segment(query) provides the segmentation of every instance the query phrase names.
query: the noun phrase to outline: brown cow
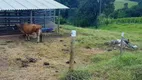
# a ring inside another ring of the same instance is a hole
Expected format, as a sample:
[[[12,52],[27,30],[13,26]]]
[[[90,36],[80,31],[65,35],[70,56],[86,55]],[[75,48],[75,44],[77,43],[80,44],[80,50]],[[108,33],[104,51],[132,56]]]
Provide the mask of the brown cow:
[[[34,33],[36,33],[38,37],[37,38],[37,42],[40,42],[41,28],[43,27],[40,25],[34,24],[30,24],[27,23],[23,24],[16,24],[16,25],[23,34],[25,35],[26,39],[26,40],[30,40],[29,34],[30,35]]]

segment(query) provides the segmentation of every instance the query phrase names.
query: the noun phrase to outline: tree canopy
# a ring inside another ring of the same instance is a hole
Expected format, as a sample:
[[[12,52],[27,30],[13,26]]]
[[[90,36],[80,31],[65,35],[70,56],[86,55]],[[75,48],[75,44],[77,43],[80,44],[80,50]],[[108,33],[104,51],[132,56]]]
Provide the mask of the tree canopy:
[[[56,0],[62,3],[63,4],[68,5],[66,6],[70,7],[70,10],[68,10],[65,12],[63,13],[66,14],[66,16],[68,16],[68,18],[66,17],[72,24],[74,24],[78,26],[84,26],[82,27],[88,26],[92,26],[97,24],[97,19],[99,15],[100,9],[103,15],[104,13],[107,18],[114,10],[114,1],[116,0]],[[100,5],[100,1],[101,3],[101,8]],[[66,13],[71,14],[69,15],[67,15],[68,14]]]
[[[142,1],[140,0],[134,0],[132,1],[137,1],[138,3],[138,5],[134,6],[131,8],[126,8],[126,6],[125,6],[127,3],[124,4],[124,8],[117,10],[113,13],[111,15],[112,18],[118,18],[131,17],[138,17],[142,16],[142,12],[141,14],[142,10]]]
[[[114,4],[115,0],[55,0],[58,1],[63,4],[67,5],[70,9],[62,12],[62,17],[64,18],[61,18],[66,20],[64,21],[68,21],[68,22],[77,26],[85,27],[88,26],[92,26],[97,25],[98,17],[100,15],[100,11],[106,18],[116,18],[133,17],[137,17],[142,16],[142,0],[129,0],[132,1],[138,2],[138,5],[131,7],[133,8],[128,8],[128,5],[130,4],[126,3],[124,4],[124,8],[116,10],[117,11],[113,11],[115,10]]]

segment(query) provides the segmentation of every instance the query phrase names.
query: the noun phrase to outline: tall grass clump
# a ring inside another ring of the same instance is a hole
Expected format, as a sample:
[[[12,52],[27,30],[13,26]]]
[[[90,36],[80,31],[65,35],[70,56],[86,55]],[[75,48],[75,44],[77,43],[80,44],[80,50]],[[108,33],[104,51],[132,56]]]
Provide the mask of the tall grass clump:
[[[134,53],[136,54],[129,53],[125,53],[121,56],[116,56],[111,58],[111,59],[104,61],[104,63],[103,67],[99,67],[102,69],[96,69],[96,71],[100,73],[97,73],[102,76],[103,78],[103,76],[107,76],[108,80],[119,80],[117,79],[122,80],[141,80],[142,78],[142,74],[141,76],[142,72],[142,58],[141,60],[142,54],[140,53]],[[95,74],[96,74],[96,73],[94,70]]]
[[[142,64],[142,60],[140,60],[139,56],[135,54],[130,53],[126,53],[121,56],[115,57],[114,58],[110,60],[109,65],[111,64],[113,67],[122,68],[129,66],[130,68],[130,66]]]
[[[62,80],[89,80],[91,77],[91,73],[86,70],[74,70],[76,71],[69,72],[60,79]]]

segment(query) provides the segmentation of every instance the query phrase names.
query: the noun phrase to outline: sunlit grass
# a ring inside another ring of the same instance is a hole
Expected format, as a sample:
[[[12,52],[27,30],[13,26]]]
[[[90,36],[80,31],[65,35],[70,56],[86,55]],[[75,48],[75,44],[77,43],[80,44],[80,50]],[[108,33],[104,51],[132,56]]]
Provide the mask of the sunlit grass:
[[[115,10],[120,9],[122,9],[123,8],[125,3],[128,3],[128,7],[131,8],[133,6],[137,5],[139,3],[127,0],[115,0]]]

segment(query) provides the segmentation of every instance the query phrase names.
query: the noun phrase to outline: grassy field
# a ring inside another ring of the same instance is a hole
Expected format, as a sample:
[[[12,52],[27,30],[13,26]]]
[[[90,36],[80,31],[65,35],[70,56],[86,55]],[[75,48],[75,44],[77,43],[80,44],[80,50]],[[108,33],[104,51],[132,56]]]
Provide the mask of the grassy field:
[[[100,29],[88,28],[81,28],[69,25],[62,25],[61,28],[60,35],[58,35],[54,33],[50,34],[45,34],[47,35],[43,37],[43,43],[36,43],[35,39],[32,39],[32,41],[24,41],[23,37],[18,36],[0,37],[0,80],[61,80],[115,80],[141,80],[142,78],[142,35],[141,37],[142,31],[142,24],[110,24],[106,26],[101,26]],[[123,55],[120,58],[119,47],[115,50],[114,50],[110,47],[104,44],[104,43],[109,41],[111,40],[120,39],[121,37],[121,32],[125,32],[125,38],[129,38],[132,43],[138,46],[138,50],[125,50]],[[77,36],[75,45],[75,71],[73,72],[68,72],[69,65],[68,65],[67,61],[69,60],[70,46],[70,39],[71,41],[70,34],[71,30],[77,30]],[[112,49],[112,52],[107,50]],[[35,61],[30,61],[34,59]]]
[[[88,56],[88,58],[90,61],[90,63],[84,67],[85,66],[81,66],[77,68],[76,69],[74,72],[69,72],[64,74],[61,79],[64,80],[141,80],[142,78],[142,34],[142,24],[110,24],[110,25],[99,27],[101,28],[97,30],[90,28],[92,29],[86,28],[79,28],[71,26],[65,25],[64,24],[64,29],[71,31],[72,29],[77,30],[78,34],[76,45],[78,47],[80,47],[89,48],[90,50],[94,48],[97,49],[104,50],[104,52],[100,54],[100,53]],[[107,49],[111,49],[110,48],[104,45],[104,42],[116,39],[120,39],[121,32],[125,32],[125,38],[130,39],[130,41],[134,44],[135,44],[140,48],[137,50],[125,50],[122,56],[120,56],[120,54],[119,49],[108,52]],[[78,52],[75,53],[78,54]],[[95,53],[95,51],[93,52]],[[96,52],[97,53],[97,50]]]
[[[137,5],[137,2],[135,2],[127,0],[115,0],[115,10],[123,8],[125,3],[128,3],[129,8],[135,5]]]

